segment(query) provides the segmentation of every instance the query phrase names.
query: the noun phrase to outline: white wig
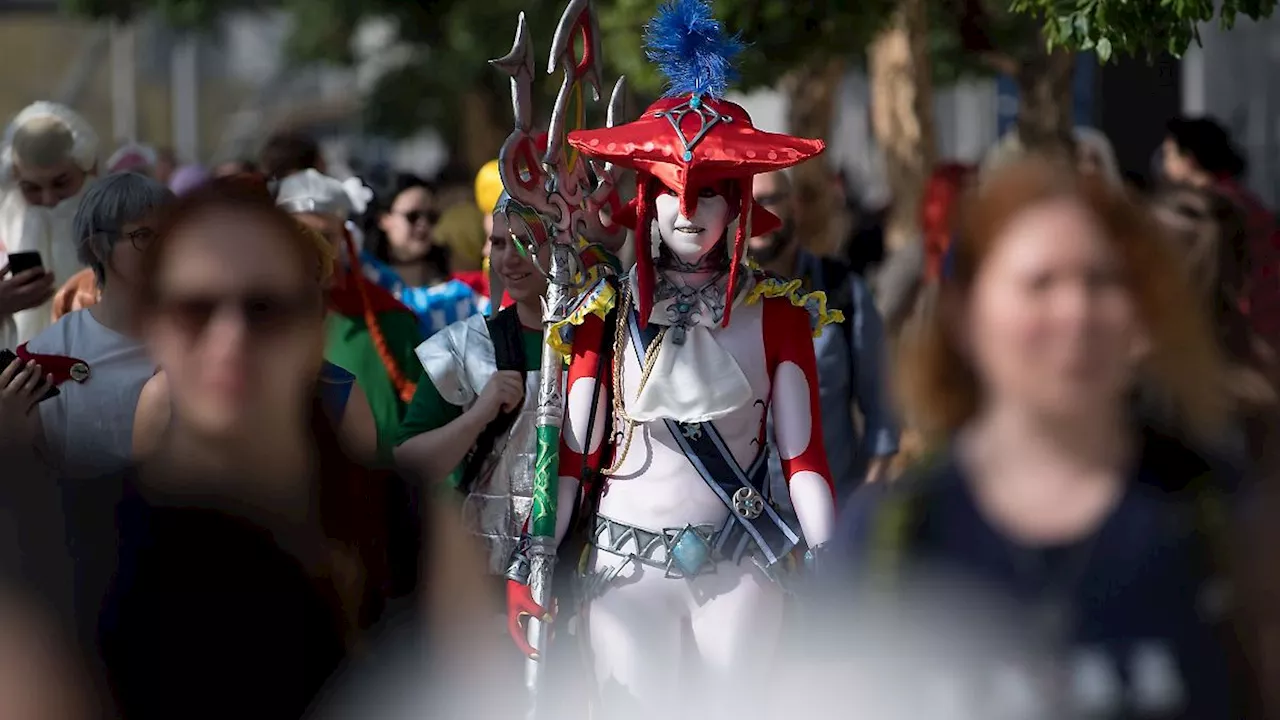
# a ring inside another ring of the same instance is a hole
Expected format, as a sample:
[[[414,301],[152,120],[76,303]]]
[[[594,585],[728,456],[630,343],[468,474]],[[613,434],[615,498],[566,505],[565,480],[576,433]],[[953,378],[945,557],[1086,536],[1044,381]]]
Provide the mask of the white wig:
[[[66,106],[54,102],[40,101],[28,106],[17,115],[6,129],[2,148],[0,152],[0,181],[12,181],[14,168],[14,145],[21,132],[33,123],[43,122],[53,126],[61,126],[71,137],[70,157],[84,172],[91,172],[96,168],[99,143],[97,134],[84,118]]]
[[[323,174],[314,169],[307,169],[288,176],[280,181],[276,194],[276,204],[291,214],[310,213],[333,215],[344,220],[364,212],[372,198],[372,192],[357,178],[351,178],[344,182]]]

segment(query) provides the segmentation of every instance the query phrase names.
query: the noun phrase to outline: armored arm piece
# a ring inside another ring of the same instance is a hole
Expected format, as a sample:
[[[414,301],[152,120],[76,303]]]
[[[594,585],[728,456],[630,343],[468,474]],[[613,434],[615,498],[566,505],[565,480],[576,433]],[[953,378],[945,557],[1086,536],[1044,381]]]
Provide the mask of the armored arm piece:
[[[782,298],[771,298],[764,302],[763,330],[766,359],[772,381],[771,404],[777,448],[794,507],[807,543],[812,549],[825,544],[832,535],[835,519],[834,492],[823,438],[817,373],[809,313]]]

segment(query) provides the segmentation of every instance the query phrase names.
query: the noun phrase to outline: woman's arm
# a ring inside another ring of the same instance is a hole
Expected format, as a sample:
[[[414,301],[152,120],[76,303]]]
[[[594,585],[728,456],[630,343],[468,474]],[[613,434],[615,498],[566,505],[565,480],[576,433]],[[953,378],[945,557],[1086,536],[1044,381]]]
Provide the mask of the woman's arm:
[[[165,375],[162,371],[156,373],[144,386],[140,394],[135,414],[133,430],[132,453],[135,460],[143,459],[155,452],[169,426],[171,411],[168,383]]]

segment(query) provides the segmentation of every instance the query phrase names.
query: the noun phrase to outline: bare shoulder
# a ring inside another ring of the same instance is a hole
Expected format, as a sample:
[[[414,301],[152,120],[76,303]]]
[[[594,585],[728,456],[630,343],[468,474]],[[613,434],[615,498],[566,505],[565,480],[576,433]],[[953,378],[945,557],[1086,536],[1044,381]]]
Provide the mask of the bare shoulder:
[[[135,459],[145,457],[155,450],[168,426],[171,413],[168,381],[163,371],[159,371],[146,382],[141,391],[135,413],[133,435],[133,455]]]

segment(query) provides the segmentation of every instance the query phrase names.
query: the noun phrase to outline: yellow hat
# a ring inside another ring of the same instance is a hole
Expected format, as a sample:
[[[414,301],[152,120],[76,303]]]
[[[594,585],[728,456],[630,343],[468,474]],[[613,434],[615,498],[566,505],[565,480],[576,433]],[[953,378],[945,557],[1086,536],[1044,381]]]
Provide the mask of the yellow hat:
[[[500,177],[498,160],[492,160],[485,164],[480,170],[475,179],[475,194],[477,205],[484,215],[492,214],[504,189]]]

